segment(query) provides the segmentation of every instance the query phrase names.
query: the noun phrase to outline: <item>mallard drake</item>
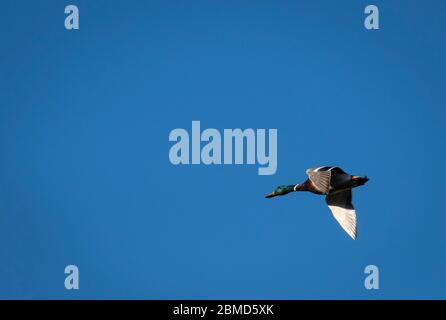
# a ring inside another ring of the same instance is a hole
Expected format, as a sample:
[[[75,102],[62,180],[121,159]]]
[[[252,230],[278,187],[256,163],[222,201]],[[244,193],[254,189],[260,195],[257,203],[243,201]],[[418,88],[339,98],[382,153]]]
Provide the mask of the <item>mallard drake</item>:
[[[279,186],[271,193],[265,196],[271,198],[277,196],[282,196],[291,192],[308,191],[320,195],[325,195],[327,204],[336,220],[351,238],[355,240],[357,236],[356,213],[352,203],[352,189],[365,184],[369,179],[365,176],[355,176],[348,174],[339,167],[331,166],[325,166],[321,167],[307,169],[306,172],[308,179],[302,184]]]

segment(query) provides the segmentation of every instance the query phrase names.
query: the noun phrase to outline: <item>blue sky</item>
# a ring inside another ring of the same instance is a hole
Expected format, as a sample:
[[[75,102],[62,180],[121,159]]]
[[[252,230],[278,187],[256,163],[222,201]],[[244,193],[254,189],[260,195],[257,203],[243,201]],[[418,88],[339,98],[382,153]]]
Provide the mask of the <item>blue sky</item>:
[[[323,298],[385,299],[396,298],[446,298],[446,242],[443,200],[445,151],[444,104],[446,50],[444,20],[446,4],[440,1],[373,1],[380,9],[380,31],[367,31],[363,26],[365,1],[73,1],[18,1],[3,3],[0,13],[1,46],[0,67],[0,298],[130,298],[161,299],[193,298],[272,299]],[[169,161],[169,132],[176,127],[190,129],[192,120],[200,120],[202,128],[278,128],[278,170],[274,176],[257,176],[257,166],[173,166]],[[322,197],[303,193],[269,200],[262,197],[277,185],[303,182],[306,168],[321,165],[339,165],[350,173],[370,176],[369,184],[354,191],[354,202],[358,216],[359,239],[353,242],[336,223]],[[73,3],[80,7],[80,31],[64,30],[64,6]],[[64,267],[72,263],[80,268],[80,291],[67,291],[64,287]],[[364,288],[364,268],[371,263],[380,268],[380,290],[369,291]]]

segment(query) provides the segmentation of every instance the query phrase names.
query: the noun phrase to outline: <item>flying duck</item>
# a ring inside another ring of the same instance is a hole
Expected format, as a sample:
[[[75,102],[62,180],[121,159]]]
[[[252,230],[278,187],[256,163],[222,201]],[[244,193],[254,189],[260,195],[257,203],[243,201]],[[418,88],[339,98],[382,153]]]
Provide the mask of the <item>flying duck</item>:
[[[282,196],[291,192],[304,191],[308,191],[320,195],[325,195],[327,204],[336,220],[351,238],[355,240],[357,236],[356,217],[356,213],[352,203],[352,188],[363,185],[369,180],[367,177],[355,176],[348,174],[338,167],[332,166],[325,166],[321,167],[307,169],[306,172],[308,179],[302,184],[279,186],[276,190],[266,196],[266,198],[271,198],[277,196]]]

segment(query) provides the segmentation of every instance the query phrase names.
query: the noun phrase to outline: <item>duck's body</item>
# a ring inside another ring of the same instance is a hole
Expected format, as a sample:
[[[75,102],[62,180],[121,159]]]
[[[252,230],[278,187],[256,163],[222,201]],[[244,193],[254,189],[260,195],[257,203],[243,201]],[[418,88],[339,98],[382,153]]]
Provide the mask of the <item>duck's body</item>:
[[[340,168],[333,166],[323,166],[325,167],[311,168],[306,171],[308,178],[304,183],[300,184],[284,186],[280,186],[272,193],[266,196],[268,198],[287,194],[291,192],[304,191],[308,191],[320,195],[326,195],[326,201],[335,218],[346,232],[355,240],[357,235],[356,218],[356,212],[351,202],[352,198],[352,189],[366,183],[369,179],[365,177],[349,175]]]

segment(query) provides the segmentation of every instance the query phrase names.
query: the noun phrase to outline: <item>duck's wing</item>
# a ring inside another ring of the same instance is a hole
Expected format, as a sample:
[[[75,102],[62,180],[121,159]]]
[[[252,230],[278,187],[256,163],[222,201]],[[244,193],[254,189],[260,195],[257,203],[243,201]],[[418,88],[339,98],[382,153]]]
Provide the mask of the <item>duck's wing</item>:
[[[341,168],[334,166],[323,166],[325,167],[311,168],[307,169],[306,172],[310,180],[318,191],[322,193],[327,195],[334,187],[330,184],[333,176],[339,177],[341,175],[347,175]]]
[[[333,168],[331,167],[320,167],[316,168],[310,168],[306,170],[306,174],[307,174],[309,179],[313,184],[316,189],[320,192],[324,194],[328,194],[330,190],[331,172],[330,168]]]
[[[328,171],[329,171],[333,174],[331,175],[338,174],[346,174],[346,172],[339,167],[334,166],[332,167],[327,167],[329,168]]]
[[[326,196],[326,201],[333,215],[338,222],[341,226],[348,234],[352,239],[356,240],[357,235],[356,214],[355,210],[352,204],[352,189],[342,191],[333,193]]]

